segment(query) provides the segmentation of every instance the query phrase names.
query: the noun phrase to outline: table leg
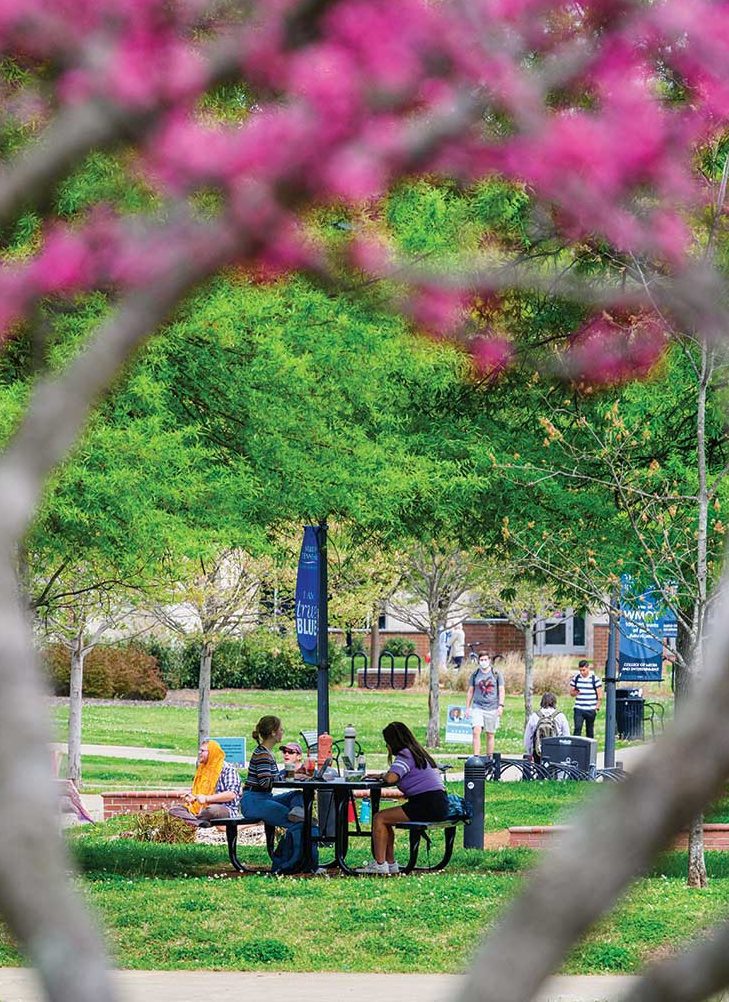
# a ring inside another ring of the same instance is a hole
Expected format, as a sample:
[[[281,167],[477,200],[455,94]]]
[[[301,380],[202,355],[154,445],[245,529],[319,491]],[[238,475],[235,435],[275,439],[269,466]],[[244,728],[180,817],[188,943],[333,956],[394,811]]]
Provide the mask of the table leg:
[[[304,787],[303,790],[303,806],[304,810],[303,833],[303,839],[302,839],[304,863],[301,872],[314,872],[316,868],[313,864],[312,845],[312,831],[314,790]]]
[[[375,859],[375,855],[373,835],[373,823],[375,815],[379,812],[380,808],[381,794],[380,788],[374,788],[370,791],[371,811],[372,818],[371,825],[372,832],[371,837],[371,848],[372,858]]]
[[[335,847],[335,861],[343,873],[350,875],[357,875],[357,871],[346,863],[346,856],[349,842],[348,833],[348,815],[349,791],[344,791],[343,797],[338,790],[335,796],[336,824]]]
[[[239,872],[245,872],[247,868],[239,859],[237,853],[237,841],[238,825],[229,823],[225,825],[227,842],[230,861],[235,869]]]

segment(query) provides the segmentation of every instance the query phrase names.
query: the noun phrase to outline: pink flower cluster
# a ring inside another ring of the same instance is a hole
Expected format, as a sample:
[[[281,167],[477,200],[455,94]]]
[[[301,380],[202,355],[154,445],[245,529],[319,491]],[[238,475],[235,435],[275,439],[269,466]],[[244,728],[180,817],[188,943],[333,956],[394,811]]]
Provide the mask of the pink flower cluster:
[[[663,321],[655,314],[641,313],[634,315],[614,316],[604,313],[589,320],[573,337],[565,359],[568,370],[574,378],[592,385],[612,385],[647,376],[660,360],[666,348],[669,334]]]
[[[267,0],[246,20],[206,21],[203,0],[0,0],[0,51],[22,59],[41,59],[58,67],[57,101],[70,107],[101,98],[135,121],[149,120],[139,151],[139,166],[166,200],[175,201],[211,187],[221,194],[224,222],[238,233],[237,261],[264,277],[325,266],[298,219],[309,206],[337,202],[359,203],[380,198],[394,181],[417,172],[446,174],[470,184],[493,172],[523,183],[550,205],[569,238],[598,235],[622,250],[658,257],[665,267],[682,269],[692,246],[685,220],[703,196],[694,171],[695,144],[726,126],[729,106],[729,4],[724,0],[659,0],[649,5],[625,5],[613,0],[591,0],[567,7],[542,0],[475,0],[455,5],[419,0],[350,0],[311,6],[307,20],[301,0]],[[6,291],[0,319],[6,328],[38,296],[67,294],[105,284],[130,287],[164,270],[176,232],[174,223],[136,243],[128,228],[98,214],[75,228],[50,227],[38,255],[26,265],[0,268],[0,283]],[[574,336],[568,367],[593,382],[614,382],[651,368],[663,349],[665,334],[645,318],[628,324],[602,316]],[[414,284],[404,309],[418,326],[437,337],[454,335],[467,315],[467,292],[435,282]],[[239,77],[247,104],[234,124],[216,123],[200,113],[199,100],[209,86],[212,60],[225,49],[234,55],[222,78]],[[502,371],[511,358],[511,345],[490,334],[473,339],[470,349],[476,369],[487,376]],[[349,263],[375,277],[392,274],[389,249],[358,236],[349,247]]]

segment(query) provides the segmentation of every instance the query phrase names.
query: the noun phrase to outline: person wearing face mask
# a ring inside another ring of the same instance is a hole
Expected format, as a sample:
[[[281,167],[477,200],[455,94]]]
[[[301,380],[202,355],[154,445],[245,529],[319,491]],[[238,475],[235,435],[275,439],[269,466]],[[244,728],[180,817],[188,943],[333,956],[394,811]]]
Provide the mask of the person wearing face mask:
[[[493,756],[495,733],[498,729],[504,706],[505,690],[503,675],[492,664],[491,659],[487,653],[480,652],[478,658],[478,666],[472,674],[469,683],[466,700],[466,716],[472,722],[473,755],[481,755],[481,736],[483,730],[486,734],[486,757]]]

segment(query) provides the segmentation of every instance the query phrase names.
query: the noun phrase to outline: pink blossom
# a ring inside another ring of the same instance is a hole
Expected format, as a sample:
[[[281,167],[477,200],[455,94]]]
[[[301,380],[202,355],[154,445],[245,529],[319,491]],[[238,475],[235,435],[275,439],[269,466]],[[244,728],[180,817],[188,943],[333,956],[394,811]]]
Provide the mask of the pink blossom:
[[[89,253],[88,245],[82,234],[59,228],[50,232],[47,236],[43,248],[30,266],[30,281],[46,294],[74,291],[88,286],[95,276],[94,259]]]
[[[454,290],[434,285],[424,285],[415,291],[405,307],[415,323],[427,333],[437,337],[452,335],[462,324],[466,302],[464,293],[460,290]]]
[[[596,385],[617,384],[628,380],[646,377],[661,357],[667,344],[667,332],[660,318],[649,313],[625,318],[622,322],[605,313],[587,322],[574,336],[565,358],[568,369],[577,378]]]
[[[493,377],[503,372],[512,360],[514,352],[513,345],[506,338],[490,335],[475,337],[469,344],[468,349],[472,359],[473,366],[477,374],[482,377]]]
[[[383,240],[372,238],[357,237],[350,242],[348,249],[348,257],[354,267],[366,272],[371,275],[380,276],[388,274],[392,265],[391,249]]]

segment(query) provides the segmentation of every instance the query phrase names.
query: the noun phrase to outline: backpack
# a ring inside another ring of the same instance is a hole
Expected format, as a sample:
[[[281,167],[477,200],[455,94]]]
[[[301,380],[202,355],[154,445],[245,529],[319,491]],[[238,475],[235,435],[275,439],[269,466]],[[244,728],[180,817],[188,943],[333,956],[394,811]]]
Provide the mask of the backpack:
[[[296,823],[286,830],[280,839],[272,857],[271,873],[279,874],[290,874],[299,872],[304,867],[303,852],[303,823]],[[318,850],[317,841],[312,841],[311,859],[307,867],[315,870],[318,866]],[[312,829],[312,837],[317,839],[319,832],[315,825]]]
[[[446,820],[462,821],[466,824],[470,824],[473,817],[473,808],[470,802],[456,794],[447,794],[448,806],[449,808]]]
[[[556,737],[560,734],[556,722],[557,712],[548,713],[543,709],[538,710],[538,719],[534,733],[533,740],[533,753],[536,759],[541,758],[541,750],[542,740],[546,738]]]

